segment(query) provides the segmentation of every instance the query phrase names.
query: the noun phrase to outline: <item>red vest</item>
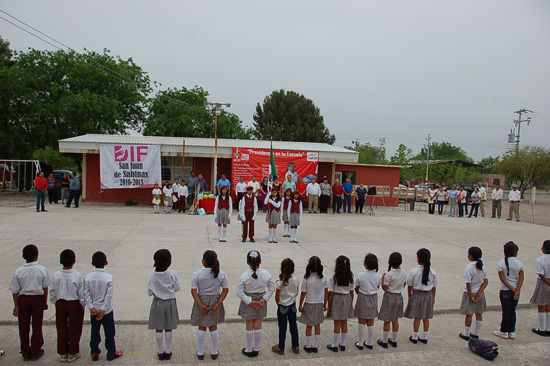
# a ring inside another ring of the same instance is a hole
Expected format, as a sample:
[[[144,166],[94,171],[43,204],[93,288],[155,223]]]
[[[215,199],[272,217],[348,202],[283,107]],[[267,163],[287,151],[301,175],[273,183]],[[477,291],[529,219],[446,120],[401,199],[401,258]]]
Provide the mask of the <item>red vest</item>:
[[[229,210],[229,199],[223,199],[220,194],[220,196],[218,198],[218,208],[219,210],[224,209]]]
[[[254,211],[254,202],[256,198],[254,195],[248,196],[250,195],[246,194],[245,195],[243,198],[245,202],[245,211]]]
[[[301,201],[299,200],[292,200],[291,203],[291,213],[300,213],[300,207]]]
[[[280,212],[280,205],[279,207],[273,206],[270,202],[269,204],[269,210],[271,211],[276,210],[274,211]]]
[[[283,210],[287,211],[290,201],[291,203],[291,199],[290,199],[285,196],[283,199]]]

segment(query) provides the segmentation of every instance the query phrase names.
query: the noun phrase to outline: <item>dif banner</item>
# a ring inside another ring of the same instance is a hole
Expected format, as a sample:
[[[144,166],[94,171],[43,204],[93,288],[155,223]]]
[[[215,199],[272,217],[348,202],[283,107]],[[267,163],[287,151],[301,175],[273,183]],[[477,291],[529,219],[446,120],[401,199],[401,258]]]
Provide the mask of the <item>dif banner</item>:
[[[281,183],[286,179],[287,174],[291,174],[293,180],[297,182],[300,177],[307,183],[318,174],[319,152],[284,150],[273,150],[278,176]],[[270,149],[236,148],[234,146],[232,157],[232,188],[234,188],[239,181],[240,177],[244,177],[245,182],[249,182],[254,174],[260,183],[261,183],[264,176],[269,176],[270,172]]]
[[[101,187],[104,189],[127,188],[153,188],[155,183],[161,184],[161,168],[160,145],[122,145],[104,144],[100,146],[100,173]]]

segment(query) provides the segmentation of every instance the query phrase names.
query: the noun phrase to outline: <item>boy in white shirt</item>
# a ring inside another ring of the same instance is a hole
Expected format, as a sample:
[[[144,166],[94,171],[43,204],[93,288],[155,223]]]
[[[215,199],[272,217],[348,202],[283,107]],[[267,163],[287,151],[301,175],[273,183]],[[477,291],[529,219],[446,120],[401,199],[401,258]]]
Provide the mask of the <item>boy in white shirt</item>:
[[[179,185],[178,191],[179,199],[178,204],[179,204],[178,208],[178,212],[181,213],[181,212],[185,213],[188,193],[188,188],[185,181],[182,181],[182,184]]]

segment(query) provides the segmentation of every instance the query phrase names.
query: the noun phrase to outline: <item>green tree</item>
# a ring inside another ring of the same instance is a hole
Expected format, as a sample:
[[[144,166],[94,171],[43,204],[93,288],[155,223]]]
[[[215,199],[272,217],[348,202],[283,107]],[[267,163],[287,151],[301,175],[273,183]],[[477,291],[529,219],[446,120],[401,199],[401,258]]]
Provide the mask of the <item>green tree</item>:
[[[149,113],[143,131],[143,135],[162,136],[199,137],[211,138],[215,136],[215,111],[204,108],[209,93],[196,85],[192,90],[184,87],[177,89],[170,88],[159,92],[152,98],[149,109]],[[251,134],[250,130],[243,127],[241,120],[234,114],[222,109],[218,121],[218,138],[230,138],[249,139]]]
[[[482,166],[482,170],[481,168],[482,173],[487,174],[488,174],[492,173],[497,164],[500,162],[500,156],[494,157],[490,156],[485,158],[484,158],[479,161],[478,164]]]
[[[522,193],[526,190],[532,187],[539,187],[550,182],[550,150],[542,147],[525,145],[518,151],[514,150],[504,155],[501,161],[495,166],[495,171],[506,176],[507,182],[519,182],[519,189]]]
[[[474,160],[470,157],[467,154],[461,147],[454,145],[448,142],[434,142],[430,144],[430,160],[462,160],[474,163]],[[427,146],[423,146],[419,154],[414,157],[414,160],[427,160]]]
[[[10,43],[6,40],[4,40],[1,36],[0,39],[0,66],[2,66],[11,64],[11,60],[13,56],[13,53],[9,46],[10,46]]]
[[[396,165],[405,166],[409,165],[410,161],[412,157],[413,150],[409,148],[405,145],[404,144],[400,144],[394,155],[390,158],[390,164],[392,165]]]
[[[385,145],[386,143],[385,139],[380,139],[378,146],[372,145],[371,143],[359,144],[355,146],[346,146],[347,149],[353,150],[359,152],[358,163],[365,164],[386,164],[389,162],[386,158],[386,149]]]
[[[320,142],[332,144],[335,142],[335,136],[330,133],[319,110],[312,101],[304,96],[293,91],[286,91],[282,89],[278,91],[273,91],[270,95],[265,97],[263,105],[257,104],[256,108],[256,112],[253,117],[255,130],[253,133],[256,138],[268,140],[269,139],[283,141]]]
[[[46,146],[45,148],[38,149],[33,152],[32,157],[33,159],[38,160],[49,165],[54,169],[64,169],[75,170],[76,166],[75,161],[71,157],[66,154],[60,153],[58,149],[50,146]]]

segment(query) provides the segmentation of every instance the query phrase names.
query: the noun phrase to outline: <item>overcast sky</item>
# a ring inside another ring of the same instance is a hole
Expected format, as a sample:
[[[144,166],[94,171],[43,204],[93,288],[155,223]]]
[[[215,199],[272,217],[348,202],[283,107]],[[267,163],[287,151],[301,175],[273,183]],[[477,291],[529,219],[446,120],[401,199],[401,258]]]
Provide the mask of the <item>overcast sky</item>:
[[[100,50],[107,48],[123,58],[133,58],[162,88],[200,85],[210,92],[210,102],[232,102],[230,110],[251,126],[256,105],[274,90],[283,89],[296,91],[311,99],[319,107],[327,126],[337,137],[336,146],[351,145],[352,140],[375,143],[381,138],[387,138],[388,157],[393,154],[399,143],[404,143],[418,153],[429,133],[436,142],[448,141],[460,146],[475,159],[503,154],[507,149],[507,135],[514,126],[515,110],[526,108],[536,112],[530,126],[522,125],[521,143],[549,147],[550,127],[550,1],[545,0],[365,1],[228,1],[13,1],[1,0],[1,9],[76,50]],[[0,34],[15,50],[48,49],[52,47],[0,19]]]

